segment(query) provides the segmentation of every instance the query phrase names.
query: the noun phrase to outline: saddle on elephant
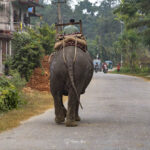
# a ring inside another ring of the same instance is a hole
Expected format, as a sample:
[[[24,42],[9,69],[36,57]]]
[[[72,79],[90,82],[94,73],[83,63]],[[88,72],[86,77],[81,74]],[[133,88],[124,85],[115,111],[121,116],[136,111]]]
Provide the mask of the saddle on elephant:
[[[63,47],[74,46],[79,48],[84,51],[87,51],[87,43],[85,38],[82,33],[82,22],[80,21],[78,22],[73,23],[76,24],[80,24],[80,32],[71,34],[64,35],[64,34],[57,34],[56,41],[54,48],[57,52],[57,50],[61,50]],[[56,27],[56,32],[58,33],[58,26],[65,26],[70,24],[57,24]]]

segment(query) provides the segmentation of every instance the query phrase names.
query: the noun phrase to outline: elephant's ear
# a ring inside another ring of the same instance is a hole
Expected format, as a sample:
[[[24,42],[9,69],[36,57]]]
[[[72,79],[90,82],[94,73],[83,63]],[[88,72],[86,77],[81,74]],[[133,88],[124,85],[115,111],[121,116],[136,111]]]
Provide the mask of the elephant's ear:
[[[48,59],[48,63],[50,64],[52,60],[54,55],[55,55],[55,52],[51,53],[51,54]]]

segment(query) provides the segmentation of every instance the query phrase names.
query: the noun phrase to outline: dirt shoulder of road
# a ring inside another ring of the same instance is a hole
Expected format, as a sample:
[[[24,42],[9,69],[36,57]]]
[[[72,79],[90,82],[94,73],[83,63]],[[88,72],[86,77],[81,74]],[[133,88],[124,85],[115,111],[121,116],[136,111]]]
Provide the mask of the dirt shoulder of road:
[[[49,92],[50,91],[49,87],[49,75],[50,77],[49,69],[49,65],[48,60],[49,56],[45,56],[42,61],[42,68],[36,68],[33,73],[29,83],[27,85],[23,90],[21,95],[21,99],[24,99],[25,103],[23,104],[18,108],[4,113],[0,113],[0,132],[5,131],[9,129],[13,128],[21,124],[20,123],[20,122],[28,119],[33,116],[40,114],[44,112],[48,109],[53,108],[53,100],[52,96]],[[46,91],[48,92],[44,92],[45,91]]]
[[[117,72],[116,70],[114,71],[109,71],[109,73],[118,74],[126,75],[139,77],[142,78],[147,81],[150,81],[150,74],[146,73],[136,73],[138,74],[134,73],[129,73]]]
[[[6,112],[0,114],[0,132],[5,131],[9,129],[13,128],[21,124],[20,123],[20,122],[26,120],[31,117],[42,113],[49,109],[53,107],[53,99],[49,92],[41,92],[33,90],[29,90],[31,91],[23,91],[23,97],[25,100],[25,104],[23,105],[19,108]]]
[[[25,98],[25,102],[27,102],[19,108],[3,113],[0,114],[0,133],[7,130],[11,129],[20,125],[22,120],[23,121],[24,121],[30,118],[30,117],[38,115],[45,112],[47,110],[54,107],[53,99],[51,94],[47,92],[43,92],[32,90],[27,90],[27,89],[23,91],[23,97]],[[66,97],[63,99],[65,100],[68,98]]]

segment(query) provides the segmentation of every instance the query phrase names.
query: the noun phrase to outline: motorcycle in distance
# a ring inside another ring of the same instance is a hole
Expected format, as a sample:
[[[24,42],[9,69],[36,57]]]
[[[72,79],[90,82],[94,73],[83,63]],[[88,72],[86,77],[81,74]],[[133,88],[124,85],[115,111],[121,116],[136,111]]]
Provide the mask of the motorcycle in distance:
[[[99,70],[99,66],[97,62],[94,68],[96,74]]]
[[[97,72],[101,71],[101,60],[97,58],[93,60],[93,64],[95,73],[99,73]]]
[[[102,69],[103,67],[103,72],[106,73],[108,72],[108,68],[106,63],[103,63]]]

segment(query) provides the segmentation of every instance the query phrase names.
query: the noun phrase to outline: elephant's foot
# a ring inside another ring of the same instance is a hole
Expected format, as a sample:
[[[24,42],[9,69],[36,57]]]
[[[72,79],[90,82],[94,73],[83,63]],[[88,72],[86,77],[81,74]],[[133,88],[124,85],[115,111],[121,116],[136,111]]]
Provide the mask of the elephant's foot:
[[[76,116],[75,119],[75,121],[81,121],[81,118],[78,116]]]
[[[64,117],[60,118],[56,117],[55,120],[56,123],[59,124],[63,123],[65,120],[65,118]]]
[[[66,126],[69,127],[74,127],[78,125],[75,121],[69,120],[66,121]]]

